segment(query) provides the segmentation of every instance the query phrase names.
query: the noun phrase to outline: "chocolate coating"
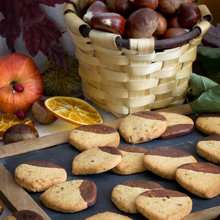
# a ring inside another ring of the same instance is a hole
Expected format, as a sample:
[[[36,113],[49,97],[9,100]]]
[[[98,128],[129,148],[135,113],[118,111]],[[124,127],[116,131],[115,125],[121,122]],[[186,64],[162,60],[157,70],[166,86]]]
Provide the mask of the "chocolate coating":
[[[166,139],[170,139],[185,135],[192,132],[194,127],[194,125],[192,124],[178,124],[176,125],[168,126],[166,130],[158,139],[164,140]]]
[[[43,161],[30,161],[23,163],[26,164],[36,166],[42,167],[55,168],[63,168],[59,166],[58,165]]]
[[[123,157],[123,153],[122,155],[121,151],[114,147],[106,146],[101,146],[103,147],[99,147],[99,149],[105,152],[116,155],[119,155]]]
[[[167,157],[171,157],[175,158],[186,157],[191,156],[191,154],[187,152],[177,149],[171,148],[153,148],[155,149],[147,150],[149,151],[144,154],[147,155],[153,155]]]
[[[147,119],[157,120],[166,121],[166,118],[162,115],[156,112],[148,111],[138,111],[140,112],[136,112],[131,115],[133,115]]]
[[[37,213],[33,211],[27,210],[23,210],[15,212],[11,215],[17,219],[15,220],[44,220],[42,216]]]
[[[149,150],[144,149],[146,148],[131,146],[119,146],[118,149],[123,151],[135,153],[145,153]]]
[[[218,167],[218,166],[211,163],[205,162],[200,162],[196,163],[192,163],[184,164],[178,167],[177,169],[184,169],[191,170],[199,172],[203,172],[216,174],[220,174],[220,167]]]
[[[216,135],[210,135],[202,139],[201,141],[220,141],[220,135],[218,134],[214,134]]]
[[[95,204],[95,203],[97,199],[97,188],[95,184],[95,183],[92,182],[87,180],[85,180],[81,183],[80,187],[79,187],[82,198],[87,202],[88,206],[89,207]]]
[[[141,193],[142,196],[151,197],[167,197],[168,200],[171,197],[187,197],[187,195],[181,192],[172,190],[168,190],[164,189],[165,190],[154,190],[148,191]]]
[[[163,187],[159,184],[155,182],[149,181],[127,181],[129,182],[125,182],[120,185],[123,185],[133,187],[137,187],[147,189],[164,189],[164,187]]]
[[[208,113],[204,114],[198,117],[220,117],[220,113]]]
[[[108,134],[115,133],[118,131],[115,128],[101,124],[97,124],[95,125],[86,125],[75,128],[75,130],[79,130],[82,131],[95,133],[100,134]]]

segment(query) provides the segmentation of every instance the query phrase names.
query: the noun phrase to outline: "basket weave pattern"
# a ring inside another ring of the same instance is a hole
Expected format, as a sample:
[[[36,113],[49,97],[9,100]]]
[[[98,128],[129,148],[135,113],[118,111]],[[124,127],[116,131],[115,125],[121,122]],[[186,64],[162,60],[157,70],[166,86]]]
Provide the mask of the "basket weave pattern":
[[[82,87],[85,97],[89,99],[100,108],[109,111],[117,117],[120,118],[137,111],[158,109],[170,106],[183,104],[188,90],[188,82],[190,73],[192,73],[192,66],[193,62],[196,58],[197,52],[197,45],[201,42],[203,34],[209,29],[209,22],[204,22],[201,28],[202,32],[201,35],[182,46],[170,49],[165,49],[160,52],[154,52],[154,39],[130,39],[130,49],[119,49],[115,43],[115,39],[122,36],[96,30],[91,30],[88,37],[83,37],[79,31],[80,25],[87,25],[74,13],[69,13],[64,16],[69,32],[76,47],[75,55],[79,61],[79,74],[82,79]],[[68,9],[75,10],[73,6],[66,4],[64,10]]]

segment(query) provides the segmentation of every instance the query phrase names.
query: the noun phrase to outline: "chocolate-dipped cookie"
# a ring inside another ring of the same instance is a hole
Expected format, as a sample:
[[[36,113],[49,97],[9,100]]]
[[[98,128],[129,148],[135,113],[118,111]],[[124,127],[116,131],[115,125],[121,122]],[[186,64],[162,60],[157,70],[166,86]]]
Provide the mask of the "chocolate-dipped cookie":
[[[119,184],[113,188],[111,198],[112,201],[118,209],[126,213],[138,213],[137,208],[136,210],[135,200],[137,197],[139,195],[144,192],[151,190],[162,190],[165,188],[160,185],[160,184],[150,181],[130,181],[126,182]]]
[[[67,178],[67,174],[65,169],[55,164],[43,161],[28,161],[16,167],[14,174],[14,178],[17,183],[18,184],[29,191],[38,192],[44,191],[54,184],[65,182]]]
[[[129,115],[124,118],[119,125],[119,131],[120,135],[124,138],[127,143],[133,143],[133,144],[146,142],[157,138],[162,135],[165,131],[167,127],[167,122],[166,118],[162,115],[156,112],[148,111],[141,111]]]
[[[133,174],[143,172],[146,170],[143,163],[143,158],[144,154],[148,151],[145,148],[133,146],[121,146],[117,148],[122,152],[123,156],[122,161],[116,166],[112,169],[112,172],[117,173],[115,174],[126,175]]]
[[[158,138],[162,140],[169,139],[170,139],[182,136],[188,134],[192,132],[194,127],[194,123],[192,119],[187,116],[174,113],[160,112],[158,112],[162,115],[166,117],[167,121],[167,128],[165,132]]]
[[[105,211],[107,212],[99,213],[97,214],[87,218],[84,220],[132,220],[132,219],[126,216],[124,216],[120,214],[118,214],[111,212]]]
[[[197,143],[197,145],[196,150],[198,155],[204,158],[209,161],[217,164],[220,165],[220,135],[211,135],[209,136],[204,138]]]
[[[71,213],[80,211],[85,209],[95,204],[95,203],[97,199],[97,189],[96,184],[92,182],[87,180],[71,180],[64,183],[62,183],[54,185],[41,194],[40,199],[43,204],[47,207],[54,210],[66,213]]]
[[[120,150],[114,147],[102,146],[104,147],[98,147],[87,150],[83,152],[82,152],[73,159],[72,164],[72,172],[74,175],[78,175],[93,174],[105,172],[112,169],[113,168],[121,162],[123,156]]]
[[[220,167],[211,163],[197,162],[199,163],[191,163],[182,165],[177,168],[176,173],[176,179],[179,184],[184,188],[190,192],[198,196],[205,198],[212,198],[220,194]]]
[[[42,216],[35,212],[30,210],[19,210],[21,211],[17,211],[13,213],[2,219],[3,220],[44,220],[44,218]]]
[[[220,134],[220,113],[207,113],[198,117],[195,123],[195,127],[203,133],[207,135]]]
[[[164,189],[166,190],[155,190],[144,192],[138,196],[137,197],[135,201],[136,206],[138,211],[144,216],[148,219],[173,220],[178,220],[182,219],[190,213],[192,209],[192,202],[191,198],[187,195],[178,191],[170,190]]]
[[[105,146],[118,147],[120,142],[120,136],[118,132],[115,128],[101,124],[96,124],[98,125],[86,125],[78,127],[72,130],[69,135],[69,143],[80,151],[84,151],[95,147]]]
[[[195,163],[198,161],[189,153],[178,149],[170,148],[155,148],[147,151],[145,154],[143,158],[143,162],[146,169],[161,177],[172,180],[175,180],[175,174],[177,167],[178,167],[183,164],[188,163]]]

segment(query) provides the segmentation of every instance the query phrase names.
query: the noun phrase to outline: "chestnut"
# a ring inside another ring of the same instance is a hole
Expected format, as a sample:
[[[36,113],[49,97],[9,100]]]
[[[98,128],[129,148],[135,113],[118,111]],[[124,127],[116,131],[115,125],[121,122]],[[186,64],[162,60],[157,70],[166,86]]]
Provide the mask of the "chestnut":
[[[8,128],[5,132],[3,136],[3,140],[5,144],[13,143],[16,142],[25,140],[34,138],[39,137],[38,131],[33,127],[29,125],[25,124],[16,124]]]
[[[145,8],[150,8],[154,10],[157,8],[158,4],[158,0],[134,0],[134,6],[137,8],[143,8],[147,7]]]
[[[126,35],[130,38],[146,38],[151,37],[153,33],[154,33],[158,26],[158,16],[156,12],[153,9],[149,8],[142,8],[135,11],[128,17],[125,28]]]
[[[183,28],[168,28],[165,32],[160,38],[161,39],[167,39],[172,38],[188,33],[188,31]]]
[[[181,3],[179,4],[186,3],[193,3],[195,1],[193,0],[181,0]]]
[[[178,14],[176,14],[172,16],[168,21],[168,27],[171,28],[182,28],[182,27],[178,20]]]
[[[178,15],[178,20],[182,27],[188,29],[192,28],[201,18],[202,17],[201,12],[199,8],[196,4],[192,3],[183,3],[180,7]]]
[[[88,7],[94,2],[96,1],[100,1],[105,2],[105,0],[80,0],[78,5],[79,7],[79,8],[83,14],[87,11]]]
[[[153,36],[158,37],[164,33],[166,31],[167,27],[167,22],[166,18],[161,14],[162,13],[156,12],[158,16],[158,26],[156,30],[153,34]]]
[[[90,24],[90,21],[93,15],[99,13],[106,12],[110,12],[109,8],[108,8],[104,2],[100,1],[96,1],[92,3],[87,10],[83,17],[83,19],[86,23]]]
[[[122,15],[122,16],[126,18],[135,10],[133,2],[130,0],[116,0],[115,3],[115,7],[116,13],[118,13]]]
[[[124,31],[125,25],[125,18],[119,14],[118,13],[110,12],[106,12],[102,13],[99,13],[92,16],[90,23],[91,28],[95,29],[109,32],[122,35]]]
[[[36,121],[42,124],[50,124],[56,121],[57,120],[57,116],[56,118],[52,113],[47,110],[44,104],[45,100],[38,100],[34,102],[31,109],[32,114]]]
[[[158,5],[157,10],[163,14],[164,15],[168,15],[173,14],[178,10],[180,6],[180,1],[182,0],[159,0],[158,3]]]

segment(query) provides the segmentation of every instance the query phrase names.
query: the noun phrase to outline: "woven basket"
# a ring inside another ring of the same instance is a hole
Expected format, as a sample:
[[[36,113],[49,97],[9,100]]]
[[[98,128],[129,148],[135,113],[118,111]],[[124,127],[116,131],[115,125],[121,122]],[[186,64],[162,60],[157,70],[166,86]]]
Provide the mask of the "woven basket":
[[[118,118],[120,118],[137,111],[158,109],[170,106],[179,105],[183,103],[187,94],[189,76],[192,71],[192,66],[197,54],[197,46],[201,41],[203,36],[209,28],[212,17],[208,8],[204,5],[199,5],[203,18],[201,22],[196,25],[196,27],[183,38],[183,35],[174,39],[162,40],[154,41],[154,38],[123,40],[120,35],[105,32],[92,29],[83,21],[77,13],[78,0],[72,0],[72,4],[69,3],[64,6],[64,17],[67,24],[68,30],[76,47],[75,53],[79,63],[79,74],[82,79],[82,88],[85,97],[89,99],[100,108],[109,111]],[[169,46],[175,47],[171,49],[165,49]],[[179,46],[177,44],[182,44],[184,41],[185,45]]]

